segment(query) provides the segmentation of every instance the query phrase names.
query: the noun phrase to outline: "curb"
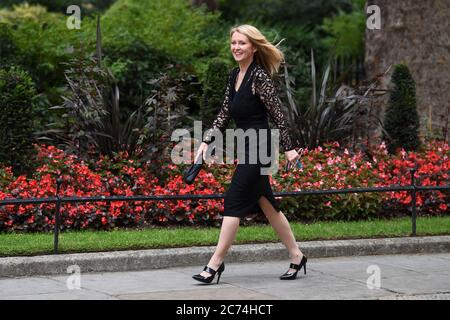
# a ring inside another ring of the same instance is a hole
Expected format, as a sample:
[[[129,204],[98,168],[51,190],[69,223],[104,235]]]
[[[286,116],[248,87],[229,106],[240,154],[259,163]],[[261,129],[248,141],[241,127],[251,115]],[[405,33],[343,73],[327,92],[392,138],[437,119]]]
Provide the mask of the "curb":
[[[0,278],[11,277],[19,277],[45,275],[68,275],[68,266],[77,265],[82,273],[91,272],[121,272],[199,265],[204,265],[209,259],[216,246],[208,246],[206,247],[197,247],[162,249],[155,249],[132,251],[99,252],[93,253],[52,255],[28,257],[12,257],[0,258]],[[345,256],[433,253],[450,253],[450,236],[430,236],[428,237],[413,237],[346,240],[310,241],[298,243],[301,249],[309,258],[319,258]],[[279,243],[263,243],[265,244],[233,245],[226,258],[227,262],[258,262],[272,260],[288,260],[288,255],[284,246]]]

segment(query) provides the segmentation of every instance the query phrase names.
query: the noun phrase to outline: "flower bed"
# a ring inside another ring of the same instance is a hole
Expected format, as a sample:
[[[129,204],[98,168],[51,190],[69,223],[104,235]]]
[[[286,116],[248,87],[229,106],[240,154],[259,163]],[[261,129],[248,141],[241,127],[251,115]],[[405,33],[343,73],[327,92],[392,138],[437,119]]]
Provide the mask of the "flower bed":
[[[394,156],[389,156],[384,143],[370,150],[370,156],[360,153],[352,155],[345,148],[343,152],[337,152],[338,143],[326,144],[324,148],[320,147],[310,151],[306,149],[302,161],[304,167],[287,174],[283,173],[274,176],[273,186],[276,191],[286,191],[380,187],[395,185],[409,185],[411,181],[410,169],[417,165],[419,170],[415,173],[416,184],[425,186],[450,185],[450,152],[448,144],[436,141],[428,144],[421,153],[401,151]],[[293,217],[317,220],[341,219],[345,220],[364,219],[371,217],[381,217],[410,214],[411,193],[406,191],[399,192],[385,192],[353,193],[333,195],[304,196],[295,199],[291,198],[283,202],[282,210]],[[450,192],[428,191],[426,192],[417,192],[417,211],[423,214],[435,215],[449,213]]]
[[[200,173],[193,185],[185,185],[181,175],[185,165],[177,166],[168,161],[160,165],[129,158],[126,153],[120,153],[112,159],[101,157],[96,161],[87,163],[73,155],[68,155],[53,146],[35,146],[39,149],[37,159],[39,166],[32,178],[28,179],[24,176],[14,177],[10,168],[0,168],[0,199],[11,198],[43,198],[56,196],[56,177],[62,177],[60,196],[68,197],[198,194],[215,194],[224,193],[233,173],[233,165],[208,165]],[[339,151],[339,144],[333,143],[311,150],[305,150],[302,160],[303,168],[286,173],[279,171],[271,177],[274,191],[287,191],[348,188],[357,187],[375,187],[410,184],[411,176],[408,170],[418,164],[418,170],[415,175],[417,184],[434,186],[449,184],[450,160],[449,145],[436,141],[428,144],[420,153],[400,151],[396,156],[389,156],[383,144],[371,151],[371,158],[360,153],[352,154],[346,149]],[[162,201],[124,201],[81,203],[66,203],[61,206],[62,229],[111,229],[117,227],[136,227],[151,224],[197,224],[218,225],[223,211],[223,200]],[[350,220],[402,214],[409,214],[411,197],[409,192],[368,193],[290,197],[282,198],[281,210],[292,219],[307,220]],[[50,231],[54,225],[55,204],[10,205],[0,207],[0,231]],[[437,215],[449,213],[450,192],[428,191],[417,193],[417,207],[420,214]],[[285,159],[282,154],[279,167],[284,167]]]
[[[129,159],[127,154],[122,153],[111,159],[102,156],[96,163],[87,164],[73,155],[65,155],[63,151],[52,146],[46,147],[41,146],[39,151],[37,160],[42,163],[31,180],[23,176],[13,177],[10,168],[0,169],[1,184],[0,199],[11,198],[43,198],[56,196],[56,177],[62,177],[60,196],[65,197],[156,195],[193,194],[199,189],[201,194],[212,194],[224,192],[223,188],[208,171],[201,172],[195,184],[188,186],[183,183],[177,167],[170,163],[159,166],[159,170],[170,173],[167,180],[164,184],[149,171],[150,164]],[[134,227],[149,224],[210,222],[218,221],[223,208],[220,200],[195,200],[190,201],[123,201],[76,203],[66,203],[61,206],[62,229],[110,229],[116,227]],[[27,231],[47,231],[52,229],[54,225],[55,204],[6,205],[0,208],[0,231],[14,230]]]

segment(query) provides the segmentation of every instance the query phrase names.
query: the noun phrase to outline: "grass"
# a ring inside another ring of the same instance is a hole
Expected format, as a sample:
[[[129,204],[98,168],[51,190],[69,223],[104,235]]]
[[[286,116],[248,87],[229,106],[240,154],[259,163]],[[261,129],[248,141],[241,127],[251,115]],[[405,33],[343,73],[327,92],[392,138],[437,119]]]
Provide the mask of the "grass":
[[[177,227],[179,228],[154,228],[142,230],[89,231],[74,231],[60,233],[59,244],[59,252],[64,253],[110,251],[194,246],[215,245],[219,235],[220,228]],[[292,222],[291,225],[297,241],[390,237],[410,236],[411,232],[411,218],[398,218],[397,219],[348,222],[321,222],[306,224]],[[53,253],[53,233],[0,233],[0,256],[26,256]],[[240,226],[235,244],[268,242],[280,242],[270,225],[257,225],[255,226]],[[417,236],[432,235],[441,235],[450,234],[450,217],[417,217]]]

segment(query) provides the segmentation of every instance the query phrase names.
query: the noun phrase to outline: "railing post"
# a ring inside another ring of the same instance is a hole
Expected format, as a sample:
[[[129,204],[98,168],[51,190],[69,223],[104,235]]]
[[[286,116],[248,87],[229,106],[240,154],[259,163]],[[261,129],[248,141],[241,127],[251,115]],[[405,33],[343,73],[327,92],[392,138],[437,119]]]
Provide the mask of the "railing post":
[[[56,197],[57,199],[55,216],[54,235],[54,254],[58,254],[59,230],[60,228],[60,213],[61,199],[59,194],[60,190],[60,187],[62,183],[62,179],[61,178],[57,178],[56,183],[57,181]]]
[[[416,190],[415,177],[415,173],[417,170],[417,166],[413,167],[415,168],[410,169],[411,175],[411,186],[413,187],[412,194],[412,201],[411,199],[412,211],[412,236],[416,236]]]

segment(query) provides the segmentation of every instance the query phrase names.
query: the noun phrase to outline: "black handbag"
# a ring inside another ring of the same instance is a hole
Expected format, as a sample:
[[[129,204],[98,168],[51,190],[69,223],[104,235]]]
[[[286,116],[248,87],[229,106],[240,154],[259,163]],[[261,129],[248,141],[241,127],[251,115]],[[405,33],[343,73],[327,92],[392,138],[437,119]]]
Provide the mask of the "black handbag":
[[[202,161],[202,157],[200,156],[198,161],[190,166],[187,170],[185,170],[183,177],[186,184],[192,184],[200,171],[203,165]]]

